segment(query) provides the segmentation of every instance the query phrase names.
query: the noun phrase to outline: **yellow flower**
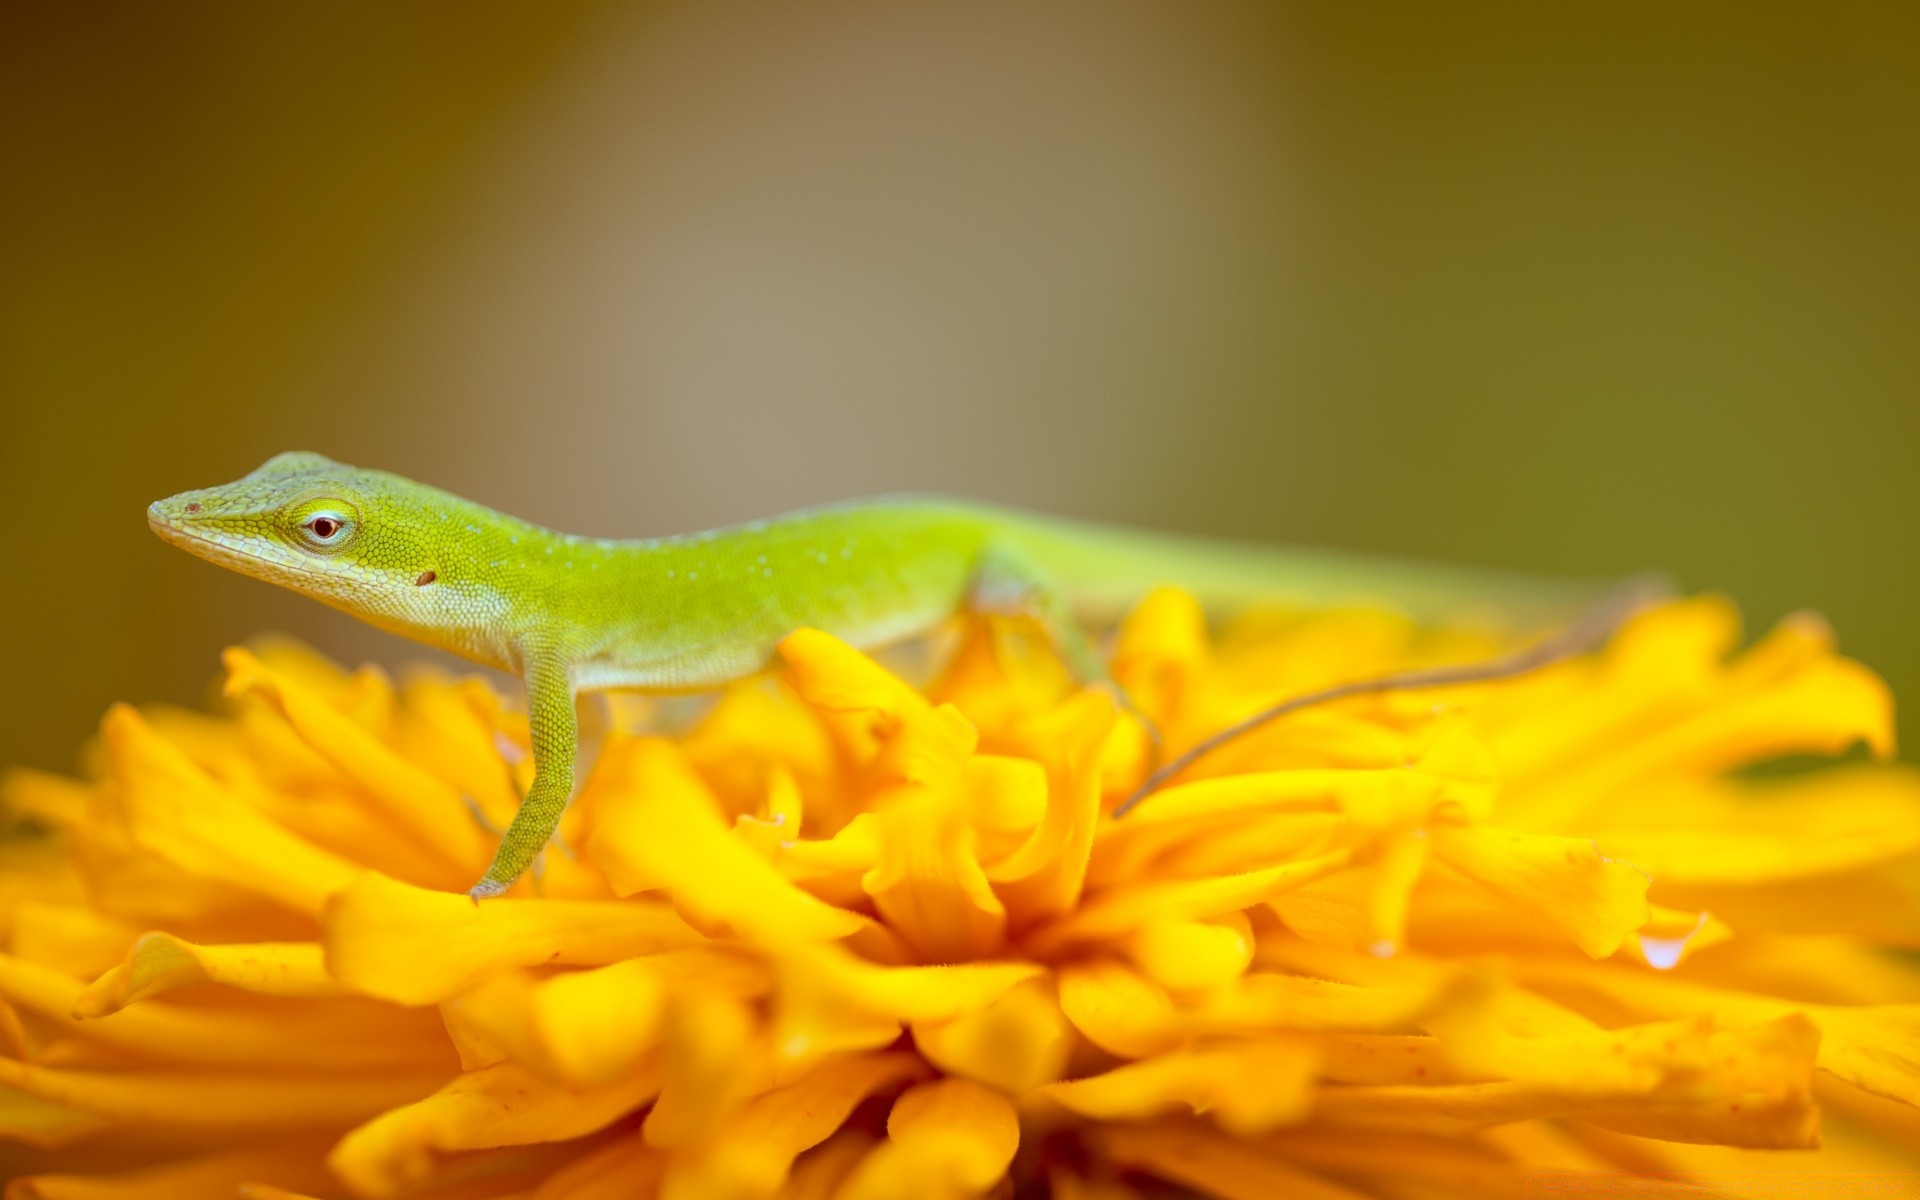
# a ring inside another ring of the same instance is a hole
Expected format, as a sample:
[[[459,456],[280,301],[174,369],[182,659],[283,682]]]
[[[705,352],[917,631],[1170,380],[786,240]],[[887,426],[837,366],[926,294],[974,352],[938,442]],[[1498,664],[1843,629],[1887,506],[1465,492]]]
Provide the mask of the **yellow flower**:
[[[1602,654],[1506,682],[1357,699],[1297,713],[1227,748],[1121,821],[1107,816],[1151,763],[1143,729],[1029,640],[971,624],[944,674],[923,690],[822,633],[793,634],[778,678],[737,687],[680,734],[606,732],[541,883],[476,906],[459,893],[485,865],[490,837],[530,777],[525,722],[479,681],[349,674],[287,645],[229,652],[224,715],[119,707],[107,715],[91,783],[17,772],[6,786],[11,812],[42,834],[0,841],[0,1125],[11,1200],[255,1196],[729,1200],[1050,1195],[1068,1200],[1123,1200],[1181,1188],[1216,1197],[1519,1197],[1541,1172],[1915,1172],[1920,1159],[1920,969],[1898,949],[1920,946],[1920,777],[1903,767],[1852,759],[1820,770],[1738,771],[1755,762],[1891,748],[1891,701],[1874,675],[1834,654],[1823,626],[1795,618],[1743,652],[1727,605],[1695,599],[1642,615]],[[1114,672],[1175,750],[1281,696],[1409,665],[1484,656],[1494,645],[1369,614],[1249,616],[1212,643],[1191,600],[1162,592],[1131,615],[1116,641]]]

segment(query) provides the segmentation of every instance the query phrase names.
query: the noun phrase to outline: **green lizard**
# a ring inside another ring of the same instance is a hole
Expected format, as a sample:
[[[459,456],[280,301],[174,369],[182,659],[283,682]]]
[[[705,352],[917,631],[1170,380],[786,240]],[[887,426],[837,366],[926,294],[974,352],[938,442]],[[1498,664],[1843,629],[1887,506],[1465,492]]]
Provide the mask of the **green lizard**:
[[[711,688],[763,670],[784,634],[810,625],[866,648],[926,631],[964,608],[1036,618],[1083,681],[1104,681],[1104,667],[1078,621],[1089,614],[1111,616],[1163,581],[1189,588],[1212,607],[1275,600],[1321,604],[1388,601],[1411,613],[1462,613],[1496,599],[1510,611],[1567,611],[1567,589],[1518,577],[1442,571],[1324,552],[1287,551],[1160,536],[1045,518],[955,500],[893,497],[810,510],[711,532],[631,542],[561,535],[405,478],[300,452],[281,454],[235,483],[182,493],[150,506],[149,524],[161,538],[220,565],[299,591],[381,627],[521,676],[526,687],[535,777],[486,874],[469,892],[476,899],[505,891],[545,849],[573,792],[578,737],[575,698],[583,690],[625,688],[671,692]],[[1479,679],[1503,664],[1474,667]]]

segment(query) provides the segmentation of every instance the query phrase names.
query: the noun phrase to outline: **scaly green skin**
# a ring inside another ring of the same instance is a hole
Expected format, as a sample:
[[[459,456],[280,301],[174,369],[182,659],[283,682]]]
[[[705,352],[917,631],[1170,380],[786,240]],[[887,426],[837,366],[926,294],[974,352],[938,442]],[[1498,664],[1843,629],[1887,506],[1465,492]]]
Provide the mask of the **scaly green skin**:
[[[1491,595],[1562,608],[1566,595],[1537,585],[1384,564],[1334,555],[1245,548],[1069,524],[955,501],[903,497],[811,510],[713,532],[638,541],[614,541],[557,534],[408,479],[299,452],[280,455],[234,484],[178,494],[149,507],[149,525],[165,540],[229,568],[308,594],[383,628],[520,675],[526,686],[537,773],[485,876],[470,890],[475,899],[503,892],[547,845],[572,793],[577,752],[576,693],[605,687],[679,692],[713,687],[764,670],[782,636],[812,626],[865,648],[925,631],[964,607],[1035,615],[1046,625],[1083,679],[1100,679],[1102,668],[1068,607],[1114,611],[1158,582],[1181,583],[1222,604],[1267,598],[1321,603],[1393,599],[1401,608],[1460,611]]]

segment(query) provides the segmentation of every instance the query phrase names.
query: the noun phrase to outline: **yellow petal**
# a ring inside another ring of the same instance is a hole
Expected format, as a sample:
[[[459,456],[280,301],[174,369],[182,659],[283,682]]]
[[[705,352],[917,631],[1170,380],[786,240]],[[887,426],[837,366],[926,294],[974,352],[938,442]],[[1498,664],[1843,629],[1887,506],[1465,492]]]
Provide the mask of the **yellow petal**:
[[[500,712],[497,696],[489,708],[475,703],[475,689],[486,690],[484,683],[472,679],[457,681],[436,677],[419,677],[406,684],[397,723],[398,747],[406,759],[472,800],[491,821],[502,828],[512,818],[520,800],[509,762],[504,761],[499,746],[505,735],[493,719]]]
[[[990,871],[996,892],[1023,924],[1069,912],[1081,900],[1095,828],[1100,819],[1102,752],[1117,715],[1113,700],[1103,692],[1087,689],[1021,731],[1026,746],[1047,769],[1048,801],[1046,813],[1027,840]]]
[[[1206,994],[1187,1019],[1194,1028],[1240,1034],[1288,1031],[1398,1032],[1411,1030],[1463,985],[1463,977],[1449,972],[1434,972],[1417,981],[1387,986],[1363,986],[1304,976],[1254,971]]]
[[[95,975],[111,967],[124,956],[140,934],[140,928],[82,905],[24,899],[11,907],[10,945],[14,956],[76,976]]]
[[[628,1134],[597,1150],[574,1159],[546,1178],[529,1196],[529,1200],[626,1200],[654,1196],[667,1167],[667,1155],[649,1146],[636,1134]]]
[[[1585,964],[1529,963],[1516,965],[1516,971],[1530,986],[1545,989],[1575,1007],[1598,1000],[1611,1014],[1622,1010],[1643,1018],[1666,1018],[1708,1013],[1725,1022],[1759,1023],[1808,1018],[1818,1030],[1818,1066],[1868,1091],[1910,1104],[1920,1104],[1920,1004],[1849,1006],[1822,1005],[1699,984],[1668,973]]]
[[[630,792],[604,800],[587,850],[620,895],[652,887],[665,887],[682,913],[700,926],[729,929],[749,938],[773,941],[837,939],[855,932],[866,922],[861,916],[826,904],[787,881],[772,865],[733,835],[718,803],[674,745],[650,739],[641,752],[638,783]]]
[[[272,1178],[319,1193],[331,1183],[318,1161],[320,1146],[301,1140],[285,1146],[199,1156],[152,1167],[109,1174],[45,1175],[17,1179],[8,1185],[10,1200],[203,1200],[211,1196],[231,1196],[252,1179]],[[254,1190],[259,1200],[268,1200],[267,1194]]]
[[[598,1131],[649,1100],[658,1089],[658,1078],[647,1070],[605,1087],[578,1090],[554,1086],[510,1063],[459,1076],[425,1099],[388,1111],[345,1135],[327,1159],[334,1172],[360,1194],[378,1197],[391,1196],[433,1175],[438,1154],[492,1147],[563,1141]]]
[[[0,1088],[13,1089],[73,1110],[116,1121],[163,1128],[222,1130],[227,1137],[251,1131],[337,1126],[399,1103],[432,1086],[428,1077],[400,1074],[358,1076],[212,1073],[205,1071],[83,1071],[59,1069],[0,1059]]]
[[[782,1200],[834,1200],[847,1180],[876,1146],[878,1140],[862,1129],[850,1127],[841,1130],[815,1149],[801,1156],[796,1162]]]
[[[92,803],[93,789],[87,785],[45,772],[22,768],[8,768],[0,777],[0,805],[10,817],[32,819],[51,829],[72,829],[87,819]]]
[[[983,963],[946,966],[888,967],[868,963],[831,944],[797,948],[781,955],[778,966],[775,1043],[777,1053],[797,1063],[808,1064],[836,1051],[878,1048],[893,1042],[906,1022],[947,1020],[984,1007],[1013,986],[1042,973],[1042,967],[1029,963]]]
[[[840,1193],[842,1200],[887,1200],[906,1195],[937,1197],[979,1196],[1004,1177],[1019,1142],[1019,1126],[1013,1104],[997,1092],[963,1079],[945,1079],[913,1086],[895,1102],[888,1119],[889,1140],[863,1161]]]
[[[1406,927],[1414,888],[1424,876],[1429,840],[1425,830],[1417,829],[1383,838],[1371,860],[1333,873],[1272,898],[1267,904],[1289,927],[1303,937],[1326,945],[1390,955],[1407,943]]]
[[[1278,1196],[1292,1200],[1365,1200],[1362,1194],[1320,1179],[1247,1142],[1190,1124],[1154,1124],[1100,1131],[1096,1142],[1112,1161],[1224,1200],[1272,1200]]]
[[[1091,1120],[1114,1122],[1144,1120],[1177,1111],[1211,1116],[1223,1129],[1238,1136],[1253,1137],[1302,1119],[1311,1107],[1317,1056],[1305,1041],[1271,1041],[1234,1044],[1177,1052],[1118,1067],[1101,1075],[1043,1087],[1037,1094]]]
[[[895,805],[874,816],[880,851],[875,866],[865,875],[861,884],[888,925],[906,941],[923,961],[950,962],[981,958],[997,952],[1005,939],[1006,909],[995,894],[975,855],[977,837],[952,798],[929,795]]]
[[[329,896],[347,886],[357,872],[352,864],[291,834],[221,788],[175,748],[160,739],[133,709],[117,705],[104,720],[104,735],[119,786],[117,792],[130,831],[140,845],[186,871],[266,895],[302,912],[318,914]]]
[[[1211,922],[1153,921],[1133,932],[1124,943],[1128,956],[1151,978],[1173,992],[1220,985],[1242,974],[1252,960],[1253,940],[1246,917],[1237,912]]]
[[[434,1004],[467,989],[491,973],[538,964],[596,966],[703,940],[665,905],[647,901],[611,902],[513,899],[476,904],[464,896],[412,887],[366,871],[327,908],[324,939],[328,972],[349,989],[404,1005]]]
[[[1067,964],[1058,972],[1058,995],[1062,1012],[1087,1039],[1103,1049],[1125,1057],[1145,1057],[1169,1049],[1180,1041],[1183,1033],[1180,1018],[1165,990],[1125,963],[1096,959]]]
[[[829,1057],[794,1082],[751,1099],[728,1120],[717,1140],[697,1153],[676,1155],[662,1191],[663,1200],[734,1200],[745,1197],[770,1197],[781,1191],[798,1155],[830,1138],[865,1097],[900,1081],[925,1075],[925,1067],[908,1053]]]
[[[1347,865],[1353,855],[1346,849],[1299,861],[1219,878],[1113,887],[1094,895],[1071,914],[1034,932],[1027,944],[1037,953],[1052,953],[1062,946],[1124,934],[1155,921],[1208,919],[1249,908]]]
[[[873,660],[832,635],[813,629],[801,629],[785,637],[777,647],[797,691],[807,703],[818,708],[839,712],[863,712],[876,714],[894,728],[909,720],[925,719],[932,714],[933,705]]]
[[[1677,1073],[1649,1092],[1636,1087],[1610,1094],[1520,1081],[1432,1087],[1360,1086],[1323,1090],[1315,1106],[1316,1119],[1347,1127],[1454,1133],[1499,1123],[1544,1116],[1578,1116],[1615,1129],[1665,1139],[1770,1148],[1809,1148],[1817,1143],[1818,1112],[1811,1097],[1811,1072],[1818,1034],[1811,1023],[1798,1015],[1764,1025],[1712,1033],[1701,1051],[1698,1070]]]
[[[444,1048],[431,1037],[431,1022],[422,1022],[417,1015],[344,1006],[283,1013],[251,1008],[224,1010],[149,1003],[85,1021],[72,1015],[84,995],[79,980],[0,954],[0,995],[52,1022],[65,1034],[155,1058],[240,1067],[276,1065],[322,1069],[408,1069],[451,1065]]]
[[[1724,808],[1716,804],[1697,822],[1662,828],[1613,827],[1601,834],[1606,853],[1635,863],[1665,886],[1694,887],[1754,885],[1835,874],[1893,860],[1920,856],[1920,772],[1901,767],[1869,767],[1825,772],[1786,782],[1732,791]],[[1691,803],[1706,810],[1703,799]]]
[[[137,1001],[187,984],[212,982],[263,995],[314,997],[344,994],[344,989],[327,974],[320,943],[258,943],[227,945],[198,945],[164,933],[149,933],[139,938],[123,962],[104,973],[81,995],[73,1010],[77,1017],[101,1017]]]
[[[1539,913],[1562,927],[1585,953],[1598,959],[1612,954],[1632,931],[1647,923],[1647,876],[1627,863],[1603,858],[1591,841],[1529,834],[1483,826],[1466,826],[1440,822],[1430,829],[1434,853],[1447,864],[1518,907]]]
[[[913,1040],[922,1055],[946,1072],[1016,1095],[1061,1077],[1073,1046],[1072,1031],[1049,984],[1033,979],[1012,988],[983,1007],[946,1020],[923,1020],[912,1023]]]
[[[235,648],[223,655],[228,670],[227,695],[254,695],[277,710],[314,750],[377,800],[381,811],[414,835],[423,849],[437,854],[464,872],[483,866],[492,849],[457,791],[381,742],[372,733],[289,676],[277,673],[251,652]]]
[[[647,1143],[663,1150],[696,1146],[711,1140],[739,1103],[755,1090],[763,1090],[770,1078],[763,1044],[756,1044],[757,1017],[745,1004],[718,996],[682,996],[669,1003],[666,1014],[660,1094],[642,1127]]]
[[[1211,652],[1204,613],[1197,601],[1187,592],[1162,587],[1150,593],[1130,611],[1117,630],[1111,665],[1113,676],[1140,707],[1164,727],[1181,705],[1195,672],[1207,662]]]
[[[590,970],[569,972],[538,980],[518,971],[501,974],[445,1003],[443,1012],[457,1043],[469,1047],[483,1042],[552,1082],[592,1087],[611,1083],[634,1072],[659,1042],[664,991],[657,955]]]

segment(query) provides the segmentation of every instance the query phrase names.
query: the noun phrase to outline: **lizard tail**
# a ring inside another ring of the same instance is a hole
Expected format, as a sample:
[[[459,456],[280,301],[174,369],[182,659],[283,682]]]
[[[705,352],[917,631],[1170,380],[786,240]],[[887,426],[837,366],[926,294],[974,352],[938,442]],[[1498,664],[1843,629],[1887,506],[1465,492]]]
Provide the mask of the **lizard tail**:
[[[1285,547],[1154,533],[1024,514],[1006,519],[1002,529],[1013,546],[1044,568],[1082,618],[1098,624],[1116,620],[1154,586],[1176,586],[1194,594],[1211,613],[1226,613],[1257,605],[1295,606],[1304,608],[1369,607],[1401,612],[1417,620],[1527,632],[1553,627],[1572,619],[1615,584],[1552,579],[1521,572],[1426,563],[1333,550]]]

